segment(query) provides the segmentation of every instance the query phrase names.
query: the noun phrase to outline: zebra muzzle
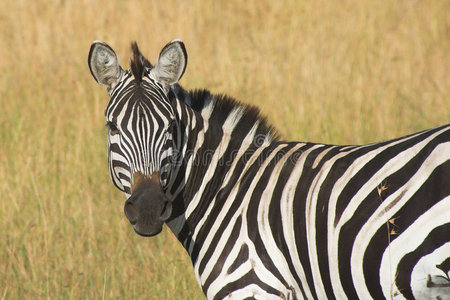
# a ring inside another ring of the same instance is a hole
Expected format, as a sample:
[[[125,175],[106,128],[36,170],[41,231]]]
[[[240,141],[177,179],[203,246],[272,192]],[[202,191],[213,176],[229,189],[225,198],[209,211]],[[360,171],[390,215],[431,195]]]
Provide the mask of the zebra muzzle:
[[[144,236],[152,236],[161,232],[163,224],[170,216],[172,212],[172,204],[167,200],[159,180],[159,174],[155,172],[149,177],[143,177],[139,178],[139,182],[133,184],[132,194],[125,203],[124,208],[124,212],[137,234]]]

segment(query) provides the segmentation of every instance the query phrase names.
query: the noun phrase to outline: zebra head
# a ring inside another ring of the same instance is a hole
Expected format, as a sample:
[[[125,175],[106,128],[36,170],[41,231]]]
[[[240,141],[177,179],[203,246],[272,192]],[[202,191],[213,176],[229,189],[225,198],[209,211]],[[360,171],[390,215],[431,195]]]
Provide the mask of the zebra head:
[[[161,232],[163,223],[170,217],[172,210],[171,202],[166,198],[164,191],[171,171],[171,159],[174,149],[172,133],[176,119],[173,98],[170,94],[170,87],[179,81],[185,70],[187,62],[187,56],[183,41],[175,40],[166,45],[161,52],[157,62],[154,67],[140,52],[136,43],[132,43],[132,56],[129,70],[123,70],[119,63],[118,57],[111,47],[100,41],[94,41],[90,49],[88,61],[91,73],[96,81],[102,86],[106,88],[110,97],[105,113],[107,124],[109,170],[113,182],[117,188],[124,192],[127,198],[124,208],[125,213],[136,232],[147,237]]]

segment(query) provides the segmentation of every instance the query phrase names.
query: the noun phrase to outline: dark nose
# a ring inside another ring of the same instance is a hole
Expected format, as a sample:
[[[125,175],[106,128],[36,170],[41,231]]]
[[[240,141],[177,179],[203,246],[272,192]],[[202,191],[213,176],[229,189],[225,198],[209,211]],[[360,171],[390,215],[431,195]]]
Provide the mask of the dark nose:
[[[135,225],[137,221],[138,217],[138,213],[135,207],[134,206],[132,199],[131,198],[127,200],[124,207],[125,214],[128,219],[132,225]]]

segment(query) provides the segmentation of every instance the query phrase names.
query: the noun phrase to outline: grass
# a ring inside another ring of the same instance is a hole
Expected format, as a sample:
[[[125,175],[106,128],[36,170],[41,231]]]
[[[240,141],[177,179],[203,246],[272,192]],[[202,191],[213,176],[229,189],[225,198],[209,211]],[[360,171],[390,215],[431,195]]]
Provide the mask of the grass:
[[[231,95],[245,102],[257,105],[286,139],[341,144],[359,144],[383,140],[448,123],[450,119],[450,25],[448,1],[321,1],[233,1],[207,2],[196,0],[188,2],[174,1],[45,1],[0,1],[0,233],[0,299],[197,299],[203,297],[186,253],[167,229],[159,237],[145,239],[135,234],[123,215],[124,197],[111,183],[107,169],[105,132],[103,111],[107,103],[107,94],[92,79],[87,66],[87,56],[91,41],[101,38],[115,48],[124,67],[128,67],[130,41],[136,40],[148,58],[153,62],[163,45],[175,37],[185,41],[189,57],[188,68],[181,82],[186,88],[204,88]]]

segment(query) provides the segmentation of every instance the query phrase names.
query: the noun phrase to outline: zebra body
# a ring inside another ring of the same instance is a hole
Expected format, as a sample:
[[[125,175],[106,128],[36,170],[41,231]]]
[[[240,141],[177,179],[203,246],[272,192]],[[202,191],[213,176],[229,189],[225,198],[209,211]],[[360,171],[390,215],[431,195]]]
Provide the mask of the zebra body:
[[[145,236],[156,235],[166,223],[188,252],[192,260],[196,277],[208,299],[236,298],[285,299],[402,299],[440,297],[450,296],[449,268],[450,256],[450,124],[386,142],[360,146],[341,146],[281,141],[254,107],[243,105],[226,96],[214,95],[204,90],[186,91],[177,83],[183,74],[187,63],[186,51],[181,41],[173,41],[164,47],[155,66],[150,65],[134,44],[131,70],[122,70],[113,49],[101,42],[93,42],[89,57],[89,63],[93,77],[107,89],[111,98],[105,112],[108,125],[108,156],[111,176],[116,186],[126,194],[125,213],[137,233]]]

